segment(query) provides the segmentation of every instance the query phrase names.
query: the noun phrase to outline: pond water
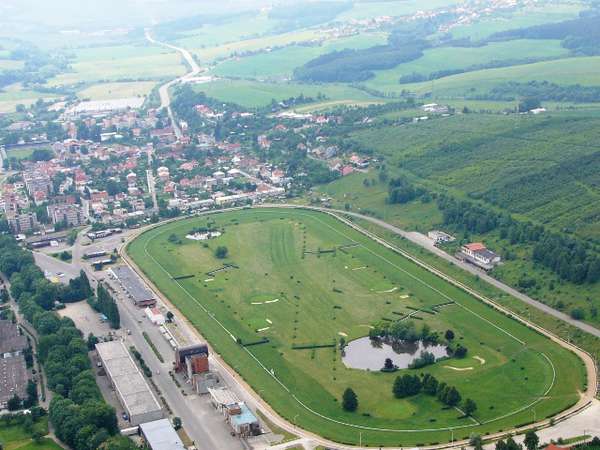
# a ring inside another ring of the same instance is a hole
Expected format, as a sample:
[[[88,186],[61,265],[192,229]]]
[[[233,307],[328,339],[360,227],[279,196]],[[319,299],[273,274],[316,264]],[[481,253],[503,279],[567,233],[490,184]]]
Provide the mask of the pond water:
[[[444,345],[433,345],[427,344],[421,341],[414,342],[400,341],[392,344],[382,340],[372,340],[368,337],[364,337],[352,341],[345,347],[342,359],[347,368],[377,371],[384,367],[385,358],[390,358],[399,369],[403,369],[408,368],[409,364],[419,357],[422,351],[426,351],[432,353],[436,359],[447,356],[447,347]]]

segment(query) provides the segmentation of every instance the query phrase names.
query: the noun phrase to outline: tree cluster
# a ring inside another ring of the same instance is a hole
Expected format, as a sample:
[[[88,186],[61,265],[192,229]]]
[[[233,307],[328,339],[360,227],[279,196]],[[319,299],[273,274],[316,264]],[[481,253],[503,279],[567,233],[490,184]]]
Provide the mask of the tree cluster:
[[[390,204],[404,204],[428,194],[426,190],[420,187],[415,187],[405,179],[401,178],[390,179],[388,190],[388,195],[386,202]]]
[[[533,244],[532,259],[555,272],[560,278],[577,284],[594,283],[600,280],[600,259],[589,245],[578,239],[551,232],[541,226],[517,221],[508,215],[499,213],[467,201],[459,201],[446,196],[439,196],[438,205],[443,214],[443,224],[452,226],[457,229],[480,234],[498,230],[502,239],[508,239],[511,244]]]
[[[120,329],[120,316],[116,301],[103,285],[98,286],[96,297],[89,297],[88,302],[93,309],[105,315],[112,329]]]

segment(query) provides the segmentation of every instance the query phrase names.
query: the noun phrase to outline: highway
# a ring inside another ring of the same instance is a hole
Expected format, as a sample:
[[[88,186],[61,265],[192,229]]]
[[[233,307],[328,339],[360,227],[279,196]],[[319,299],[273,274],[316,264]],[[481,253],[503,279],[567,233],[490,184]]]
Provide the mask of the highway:
[[[170,49],[180,53],[187,63],[191,70],[183,76],[170,81],[162,85],[159,89],[159,94],[161,102],[161,108],[166,108],[177,138],[181,139],[183,134],[179,125],[176,120],[171,107],[171,102],[169,90],[171,87],[179,83],[184,82],[197,75],[204,70],[198,65],[189,51],[183,48],[155,40],[151,35],[150,30],[145,30],[145,37],[150,43]]]

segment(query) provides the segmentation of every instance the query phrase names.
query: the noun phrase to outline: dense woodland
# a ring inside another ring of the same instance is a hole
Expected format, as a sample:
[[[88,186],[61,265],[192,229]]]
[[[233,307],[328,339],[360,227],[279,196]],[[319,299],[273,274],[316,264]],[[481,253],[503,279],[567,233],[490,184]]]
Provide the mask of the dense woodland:
[[[513,101],[518,98],[527,97],[535,97],[543,101],[566,102],[589,103],[600,102],[600,87],[596,86],[568,85],[559,85],[545,81],[531,81],[526,83],[518,82],[511,82],[498,84],[492,88],[486,94],[471,95],[467,97],[478,100],[509,101]]]

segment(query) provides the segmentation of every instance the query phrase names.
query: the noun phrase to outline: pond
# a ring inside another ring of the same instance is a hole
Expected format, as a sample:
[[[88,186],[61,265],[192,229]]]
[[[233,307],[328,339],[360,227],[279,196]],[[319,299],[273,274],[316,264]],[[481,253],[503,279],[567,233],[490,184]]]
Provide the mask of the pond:
[[[382,340],[372,340],[368,337],[364,337],[352,341],[345,347],[342,359],[346,367],[357,369],[377,371],[383,368],[386,358],[390,358],[399,369],[403,369],[408,368],[411,363],[420,356],[422,351],[426,351],[432,353],[436,359],[447,356],[447,347],[444,345],[432,345],[419,341],[415,342],[399,341],[392,344]]]

